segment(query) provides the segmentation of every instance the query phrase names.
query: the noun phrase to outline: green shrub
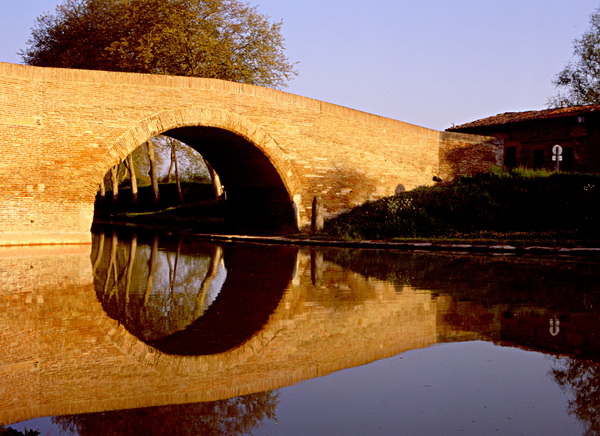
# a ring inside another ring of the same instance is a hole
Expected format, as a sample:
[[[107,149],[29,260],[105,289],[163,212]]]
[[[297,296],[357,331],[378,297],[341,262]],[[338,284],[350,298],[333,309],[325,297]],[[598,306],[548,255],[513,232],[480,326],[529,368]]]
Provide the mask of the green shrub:
[[[600,175],[558,173],[520,169],[506,171],[495,169],[489,172],[461,178],[451,185],[423,187],[364,204],[325,223],[324,234],[345,239],[383,239],[409,237],[440,237],[481,232],[575,232],[581,234],[597,234],[600,221]]]

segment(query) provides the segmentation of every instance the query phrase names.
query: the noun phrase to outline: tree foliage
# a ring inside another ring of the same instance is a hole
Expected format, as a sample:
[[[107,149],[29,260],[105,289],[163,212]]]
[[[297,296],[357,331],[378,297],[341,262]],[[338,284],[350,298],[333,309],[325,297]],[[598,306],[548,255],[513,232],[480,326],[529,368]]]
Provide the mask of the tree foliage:
[[[549,100],[549,106],[554,107],[593,104],[600,104],[600,8],[590,16],[590,28],[578,39],[574,40],[574,59],[570,62],[558,73],[553,82],[559,90],[559,94]]]
[[[296,73],[294,66],[284,55],[284,39],[281,33],[282,22],[271,23],[267,15],[260,14],[256,8],[239,0],[66,0],[56,8],[55,14],[48,13],[38,17],[26,49],[18,53],[28,65],[175,75],[215,78],[276,88],[282,88]]]

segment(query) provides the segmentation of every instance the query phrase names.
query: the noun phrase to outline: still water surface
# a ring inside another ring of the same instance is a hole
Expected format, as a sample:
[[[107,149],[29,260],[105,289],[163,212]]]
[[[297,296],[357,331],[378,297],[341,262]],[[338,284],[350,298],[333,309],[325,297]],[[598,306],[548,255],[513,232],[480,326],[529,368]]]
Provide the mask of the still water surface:
[[[600,434],[600,262],[594,258],[501,256],[209,242],[192,239],[113,231],[95,235],[91,256],[88,249],[48,247],[0,250],[0,302],[0,424],[17,429],[39,429],[42,434],[104,435],[201,434],[311,435]]]

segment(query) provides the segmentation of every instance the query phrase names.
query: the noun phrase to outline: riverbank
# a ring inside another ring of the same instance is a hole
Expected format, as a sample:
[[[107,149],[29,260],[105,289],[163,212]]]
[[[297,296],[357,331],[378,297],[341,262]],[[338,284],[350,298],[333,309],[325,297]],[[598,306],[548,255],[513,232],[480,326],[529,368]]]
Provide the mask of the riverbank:
[[[170,236],[191,237],[209,241],[224,242],[245,242],[267,244],[288,244],[310,246],[322,246],[356,248],[387,249],[418,251],[432,251],[466,253],[485,253],[511,255],[550,255],[573,256],[600,256],[600,240],[586,240],[551,238],[545,239],[518,239],[519,234],[510,238],[506,234],[504,238],[412,238],[388,240],[347,240],[328,238],[322,235],[313,235],[305,233],[292,234],[281,236],[255,235],[249,235],[207,231],[192,227],[154,224],[145,224],[126,222],[97,222],[94,227],[115,226],[119,228],[128,228],[135,231],[145,231],[163,233]]]
[[[475,239],[514,240],[537,244],[537,240],[554,242],[577,241],[582,245],[587,240],[600,241],[600,175],[558,173],[517,169],[508,171],[497,169],[489,172],[461,178],[454,183],[428,187],[422,187],[361,205],[326,222],[322,234],[335,239],[380,240],[392,240],[402,238]]]
[[[243,241],[316,245],[472,252],[596,255],[600,249],[600,175],[567,174],[517,169],[509,171],[498,170],[463,178],[452,184],[424,187],[361,205],[348,212],[327,221],[323,230],[316,234],[295,233],[275,236],[256,233],[252,235],[228,227],[224,219],[224,202],[199,202],[151,211],[121,211],[97,217],[96,223],[152,229],[171,234],[178,234],[214,240]]]
[[[518,244],[500,244],[489,241],[489,243],[471,243],[467,240],[461,242],[455,241],[444,242],[440,240],[420,240],[416,241],[410,240],[339,240],[319,238],[312,238],[308,235],[288,236],[217,235],[188,232],[176,232],[183,236],[191,236],[213,241],[238,242],[248,242],[278,244],[310,245],[344,247],[351,248],[371,248],[422,251],[438,251],[472,253],[489,253],[523,255],[522,254],[580,256],[600,256],[600,244],[593,246],[575,246],[568,244],[564,246],[553,244],[540,245]]]

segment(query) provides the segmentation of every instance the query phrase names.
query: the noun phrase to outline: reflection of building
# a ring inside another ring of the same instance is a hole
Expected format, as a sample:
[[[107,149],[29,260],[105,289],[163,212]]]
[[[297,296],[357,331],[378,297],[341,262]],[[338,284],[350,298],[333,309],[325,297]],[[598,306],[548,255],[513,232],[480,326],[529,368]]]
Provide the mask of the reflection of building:
[[[591,358],[600,358],[600,333],[600,317],[595,313],[556,311],[531,305],[511,304],[500,304],[487,307],[476,301],[461,301],[448,295],[441,294],[436,298],[437,314],[437,339],[438,343],[472,340],[487,340],[536,351]]]
[[[504,165],[509,168],[518,167],[554,169],[556,164],[552,159],[552,147],[559,144],[563,149],[562,160],[560,164],[561,170],[600,173],[600,105],[591,105],[522,112],[508,112],[450,128],[449,131],[475,134],[495,137],[504,141]]]
[[[521,308],[503,311],[501,322],[501,339],[535,350],[591,358],[600,356],[600,336],[594,333],[600,331],[600,319],[596,313],[556,313],[546,309],[531,307],[519,307]]]

